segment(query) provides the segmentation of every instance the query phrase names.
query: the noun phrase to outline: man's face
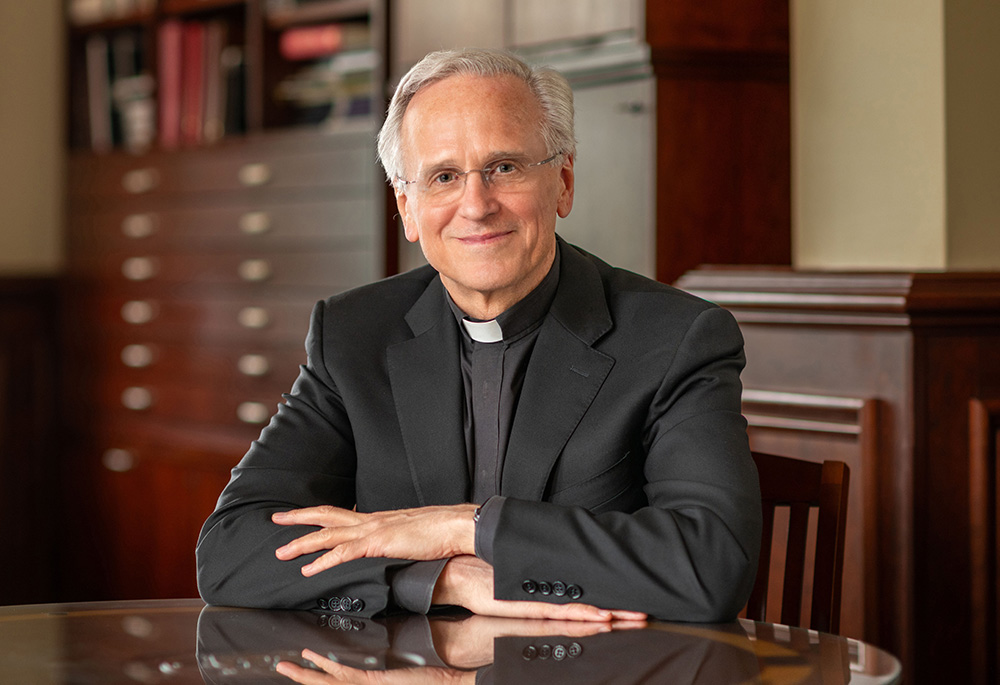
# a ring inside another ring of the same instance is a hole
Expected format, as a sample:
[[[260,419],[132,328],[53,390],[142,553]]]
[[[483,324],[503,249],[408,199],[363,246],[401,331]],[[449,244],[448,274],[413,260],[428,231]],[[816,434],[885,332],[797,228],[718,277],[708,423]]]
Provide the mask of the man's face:
[[[495,316],[530,292],[545,276],[555,255],[555,219],[569,214],[573,196],[573,159],[565,155],[551,163],[532,168],[523,185],[508,189],[484,184],[482,174],[469,173],[460,194],[446,202],[430,197],[411,184],[395,193],[407,240],[419,243],[428,262],[440,272],[443,283],[458,305],[472,316]],[[539,130],[543,112],[525,83],[510,76],[491,78],[458,74],[423,88],[411,100],[402,122],[402,148],[406,179],[424,179],[440,170],[463,171],[488,167],[499,161],[513,159],[534,163],[549,157]]]

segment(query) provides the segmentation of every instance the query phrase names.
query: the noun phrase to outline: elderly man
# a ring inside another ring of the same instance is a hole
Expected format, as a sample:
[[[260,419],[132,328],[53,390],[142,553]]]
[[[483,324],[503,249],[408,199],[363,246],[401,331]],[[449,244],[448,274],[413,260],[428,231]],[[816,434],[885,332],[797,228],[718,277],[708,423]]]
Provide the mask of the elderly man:
[[[465,50],[433,53],[416,65],[400,82],[379,135],[379,155],[394,189],[407,240],[418,241],[430,265],[334,297],[316,305],[306,343],[308,359],[285,402],[238,466],[203,530],[198,548],[199,588],[208,603],[259,607],[318,608],[367,616],[396,609],[423,612],[436,605],[458,605],[480,614],[604,621],[656,617],[695,622],[733,619],[749,594],[756,570],[761,522],[759,492],[740,409],[741,334],[728,312],[672,288],[613,267],[557,238],[555,222],[569,213],[573,202],[575,153],[572,94],[566,80],[551,70],[533,69],[504,52]]]

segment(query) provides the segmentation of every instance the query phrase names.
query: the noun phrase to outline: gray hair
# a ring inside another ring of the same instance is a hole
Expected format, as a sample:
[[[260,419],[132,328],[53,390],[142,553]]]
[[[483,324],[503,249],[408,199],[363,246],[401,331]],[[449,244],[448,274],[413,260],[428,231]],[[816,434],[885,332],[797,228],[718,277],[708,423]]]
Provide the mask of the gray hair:
[[[390,183],[403,176],[401,129],[406,109],[412,99],[421,88],[454,75],[465,74],[487,77],[510,75],[522,80],[536,97],[544,114],[539,128],[549,156],[560,152],[575,156],[573,94],[570,85],[561,74],[550,68],[530,66],[510,53],[494,50],[467,48],[455,50],[444,50],[430,53],[408,71],[397,86],[388,108],[386,118],[377,137],[378,154]]]

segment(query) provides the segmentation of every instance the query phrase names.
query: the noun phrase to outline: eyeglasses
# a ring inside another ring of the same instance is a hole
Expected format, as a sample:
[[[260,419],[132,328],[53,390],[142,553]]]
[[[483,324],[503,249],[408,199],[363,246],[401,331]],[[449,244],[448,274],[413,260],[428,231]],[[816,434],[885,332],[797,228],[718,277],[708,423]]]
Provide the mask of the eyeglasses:
[[[499,191],[513,190],[527,181],[532,170],[550,163],[561,157],[564,152],[559,152],[549,158],[533,163],[527,163],[514,159],[506,159],[495,162],[485,168],[465,170],[435,168],[424,178],[409,180],[396,177],[397,187],[405,188],[411,185],[429,201],[440,204],[447,203],[458,199],[463,192],[468,174],[480,174],[485,186]]]

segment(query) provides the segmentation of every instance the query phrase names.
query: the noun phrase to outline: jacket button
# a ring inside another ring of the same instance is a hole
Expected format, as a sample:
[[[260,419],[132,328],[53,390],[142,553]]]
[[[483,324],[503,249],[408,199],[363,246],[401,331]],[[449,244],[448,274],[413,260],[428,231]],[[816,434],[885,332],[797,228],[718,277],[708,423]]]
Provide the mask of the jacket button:
[[[359,598],[352,600],[351,607],[351,611],[355,613],[360,613],[363,611],[365,604],[363,600]]]
[[[567,654],[567,647],[561,644],[558,644],[553,647],[552,652],[552,656],[556,661],[560,661],[566,658]]]
[[[576,642],[571,642],[567,649],[567,655],[571,658],[577,658],[582,654],[583,650],[582,646]]]
[[[567,590],[566,584],[561,581],[556,581],[552,583],[552,593],[556,596],[561,597],[565,595]]]
[[[318,598],[317,601],[317,605],[319,609],[323,610],[327,610],[328,608],[328,603],[326,599],[324,598]]]
[[[552,593],[552,586],[548,582],[542,581],[538,583],[538,592],[546,597]]]
[[[533,594],[539,589],[535,581],[529,579],[523,581],[522,586],[523,591],[529,594]]]
[[[340,606],[340,596],[334,596],[327,599],[327,606],[330,611],[338,611]]]
[[[569,597],[574,600],[580,599],[583,594],[583,590],[578,586],[570,584],[572,585],[567,586],[566,592]]]
[[[538,655],[540,659],[547,659],[551,656],[552,650],[551,646],[547,644],[541,644],[538,649]]]
[[[536,658],[538,653],[536,647],[532,645],[528,645],[522,650],[522,655],[525,660],[532,660]]]
[[[344,596],[340,600],[340,610],[346,612],[350,612],[352,608],[352,598]]]

